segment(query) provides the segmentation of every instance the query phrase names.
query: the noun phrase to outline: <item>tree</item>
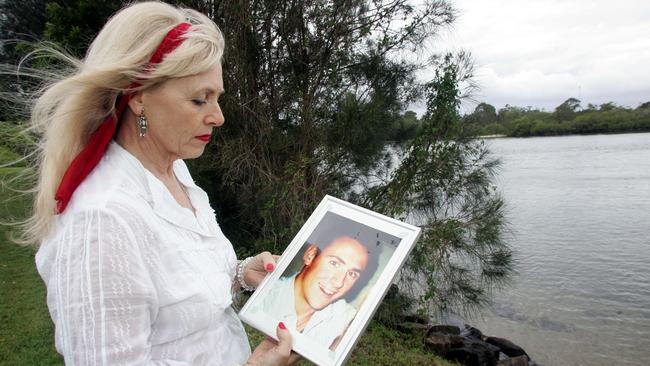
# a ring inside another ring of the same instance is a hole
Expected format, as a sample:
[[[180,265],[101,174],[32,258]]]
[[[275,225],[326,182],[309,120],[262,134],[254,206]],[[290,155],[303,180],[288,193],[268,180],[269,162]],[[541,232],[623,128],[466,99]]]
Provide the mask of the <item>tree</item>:
[[[0,0],[0,33],[3,37],[0,41],[0,64],[16,65],[29,49],[28,45],[40,37],[45,25],[45,2],[41,0]],[[3,68],[0,72],[0,86],[3,95],[0,101],[0,121],[16,120],[22,117],[20,108],[10,96],[17,95],[20,91],[15,73]]]
[[[481,125],[486,125],[497,121],[497,113],[495,107],[487,103],[483,102],[477,105],[473,113],[469,117],[469,123],[475,123]]]
[[[45,0],[2,0],[0,3],[0,34],[2,34],[2,47],[0,54],[2,63],[14,63],[22,57],[21,46],[23,41],[33,41],[39,38],[42,34],[46,22],[45,5]]]
[[[639,109],[650,109],[650,101],[642,103],[636,108]]]
[[[397,217],[431,214],[421,249],[416,251],[410,266],[413,276],[437,280],[422,299],[433,308],[460,308],[467,304],[484,304],[491,288],[509,275],[510,254],[500,237],[502,201],[492,199],[489,183],[494,165],[484,148],[473,142],[460,142],[462,129],[458,122],[458,94],[456,74],[439,69],[439,78],[424,87],[415,80],[415,71],[431,64],[403,55],[410,50],[418,50],[426,38],[454,20],[454,12],[446,1],[427,1],[419,8],[406,1],[267,1],[218,2],[212,10],[228,41],[224,69],[227,94],[222,106],[227,119],[216,144],[211,145],[206,157],[193,166],[205,183],[209,182],[222,227],[235,242],[247,244],[244,255],[262,249],[279,252],[286,246],[324,195],[330,194]],[[406,105],[425,93],[429,94],[428,128],[422,121],[421,132],[408,150],[413,158],[391,177],[389,172],[392,156],[384,149]],[[428,168],[426,181],[403,179],[413,170],[423,172]],[[458,70],[458,64],[434,58],[435,66]],[[466,255],[478,266],[473,268],[460,266],[456,259]],[[443,217],[443,211],[458,208],[465,216]],[[400,196],[384,193],[402,190],[410,194]]]
[[[409,141],[413,139],[417,134],[419,130],[420,124],[417,114],[413,111],[406,111],[395,123],[393,127],[394,132],[391,140],[396,143],[404,143]]]
[[[618,107],[616,105],[614,102],[608,102],[601,104],[599,107],[599,111],[603,112],[610,111]]]
[[[503,108],[499,109],[497,116],[498,122],[504,125],[509,127],[516,119],[526,114],[529,111],[526,109],[521,107],[513,106],[506,104]]]
[[[448,56],[439,65],[435,77],[427,86],[427,111],[421,120],[422,130],[406,151],[405,157],[388,182],[368,190],[362,201],[373,209],[399,218],[417,217],[423,233],[401,273],[401,282],[409,292],[430,309],[441,311],[450,310],[473,310],[489,302],[492,287],[503,285],[511,274],[511,251],[501,236],[504,224],[503,208],[504,202],[492,188],[492,181],[498,161],[490,157],[483,141],[464,138],[458,108],[460,103],[458,85],[471,76],[460,60]]]
[[[369,1],[264,1],[231,1],[215,2],[213,8],[203,10],[213,14],[228,40],[224,63],[224,80],[228,94],[224,97],[222,107],[227,118],[219,140],[207,153],[208,158],[194,166],[204,177],[221,177],[211,193],[219,204],[218,210],[224,229],[237,241],[250,244],[249,250],[270,249],[278,251],[284,248],[325,193],[352,199],[351,188],[365,184],[366,174],[371,171],[379,174],[387,168],[384,149],[405,106],[421,92],[413,73],[423,65],[401,55],[420,46],[427,37],[454,19],[453,10],[446,1],[429,1],[417,8],[404,1],[379,2]]]
[[[109,16],[122,7],[125,1],[115,0],[101,1],[79,0],[56,0],[54,1],[47,1],[46,10],[48,20],[44,32],[44,38],[57,43],[69,52],[78,57],[82,57],[93,38],[101,29],[106,22]]]
[[[575,98],[571,97],[566,100],[556,108],[553,114],[554,118],[559,122],[568,121],[572,120],[576,115],[580,108],[581,101]]]
[[[2,55],[2,63],[17,64],[20,59],[34,49],[40,40],[54,43],[74,56],[82,57],[91,41],[105,23],[109,16],[122,7],[125,1],[114,0],[106,1],[71,0],[30,0],[26,1],[7,0],[0,2],[0,28],[4,37],[12,41],[3,44]],[[20,80],[20,88],[13,73],[3,73],[0,83],[4,91],[12,95],[26,94],[40,87],[39,83],[31,84],[32,80]],[[0,106],[0,119],[14,120],[24,118],[24,111],[13,103],[6,103]],[[49,62],[58,62],[53,59],[35,58],[32,65],[23,65],[38,68],[46,67]],[[24,98],[9,98],[8,99],[26,99]]]

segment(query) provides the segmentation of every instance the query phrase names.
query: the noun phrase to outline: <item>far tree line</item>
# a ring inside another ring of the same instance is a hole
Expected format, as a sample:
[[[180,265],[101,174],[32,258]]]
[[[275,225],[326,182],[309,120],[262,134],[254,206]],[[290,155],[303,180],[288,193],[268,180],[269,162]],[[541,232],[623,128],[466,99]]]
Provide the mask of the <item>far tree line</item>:
[[[499,109],[488,103],[482,102],[477,105],[473,111],[462,116],[461,121],[464,136],[487,136],[500,135],[512,137],[553,136],[576,134],[592,134],[617,133],[650,132],[650,101],[641,104],[635,108],[622,106],[609,102],[598,105],[589,103],[584,107],[579,99],[570,97],[552,111],[543,110],[529,106],[523,107],[507,105]],[[403,145],[418,135],[421,123],[416,112],[409,110],[396,116],[386,136],[386,143],[391,143]]]
[[[479,103],[472,113],[463,116],[466,133],[474,136],[497,135],[505,135],[515,137],[564,135],[571,134],[589,134],[608,133],[641,132],[650,131],[650,102],[641,103],[636,109],[617,105],[612,102],[596,105],[589,103],[586,107],[582,107],[582,102],[576,98],[570,97],[551,112],[529,107],[506,106],[498,110],[494,106],[487,103]]]

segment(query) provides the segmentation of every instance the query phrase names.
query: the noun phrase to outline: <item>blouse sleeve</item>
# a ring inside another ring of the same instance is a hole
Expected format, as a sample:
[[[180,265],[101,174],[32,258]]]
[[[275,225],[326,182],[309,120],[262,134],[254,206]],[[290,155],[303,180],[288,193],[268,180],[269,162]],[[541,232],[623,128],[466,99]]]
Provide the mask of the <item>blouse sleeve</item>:
[[[56,328],[55,333],[57,350],[64,356],[66,365],[187,365],[182,362],[171,360],[152,360],[150,338],[152,323],[156,317],[158,308],[156,292],[142,254],[142,249],[156,239],[142,220],[127,212],[115,212],[105,209],[93,209],[76,213],[63,227],[56,240],[46,244],[51,248],[37,254],[37,264],[48,288],[48,305]]]

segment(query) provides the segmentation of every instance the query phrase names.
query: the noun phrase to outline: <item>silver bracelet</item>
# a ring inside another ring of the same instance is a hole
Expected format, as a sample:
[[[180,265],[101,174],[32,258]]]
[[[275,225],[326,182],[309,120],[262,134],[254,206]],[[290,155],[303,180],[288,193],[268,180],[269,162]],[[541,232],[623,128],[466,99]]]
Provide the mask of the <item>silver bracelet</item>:
[[[244,273],[246,268],[250,262],[253,258],[254,257],[249,257],[239,262],[237,266],[236,276],[237,280],[238,281],[241,288],[246,291],[251,291],[251,292],[255,290],[255,287],[249,285],[245,282],[244,277]]]

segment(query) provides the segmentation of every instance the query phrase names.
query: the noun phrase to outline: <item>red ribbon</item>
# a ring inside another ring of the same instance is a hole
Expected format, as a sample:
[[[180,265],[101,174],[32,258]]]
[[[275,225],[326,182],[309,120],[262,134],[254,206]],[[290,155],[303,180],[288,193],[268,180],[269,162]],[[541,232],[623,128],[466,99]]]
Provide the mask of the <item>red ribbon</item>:
[[[117,99],[115,112],[108,116],[100,126],[90,137],[86,145],[81,151],[73,160],[65,172],[58,188],[55,194],[55,199],[57,202],[56,213],[59,214],[65,210],[69,203],[73,194],[77,188],[97,165],[103,156],[116,131],[118,120],[124,112],[132,95],[128,94]],[[144,70],[151,71],[163,60],[164,56],[172,52],[183,42],[184,38],[181,38],[187,31],[191,25],[188,23],[184,22],[179,24],[169,31],[150,59],[147,68]],[[136,81],[128,89],[132,89],[141,85]]]

